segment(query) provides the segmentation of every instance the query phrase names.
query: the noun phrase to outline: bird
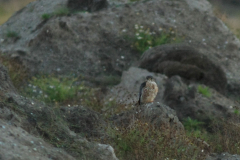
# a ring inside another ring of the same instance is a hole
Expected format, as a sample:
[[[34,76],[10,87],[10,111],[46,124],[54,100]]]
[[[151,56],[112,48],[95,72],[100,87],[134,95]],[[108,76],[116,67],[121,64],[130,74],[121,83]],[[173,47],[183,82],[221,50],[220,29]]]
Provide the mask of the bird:
[[[139,105],[147,103],[152,103],[154,100],[158,92],[158,87],[156,83],[154,78],[151,76],[147,76],[146,79],[146,81],[141,84],[139,92],[139,98],[138,103]]]

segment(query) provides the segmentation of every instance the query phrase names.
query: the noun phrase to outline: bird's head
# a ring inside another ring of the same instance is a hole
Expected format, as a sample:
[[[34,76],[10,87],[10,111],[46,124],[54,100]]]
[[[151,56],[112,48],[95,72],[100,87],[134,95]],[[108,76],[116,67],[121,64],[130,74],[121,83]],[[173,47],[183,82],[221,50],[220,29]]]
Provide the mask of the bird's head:
[[[153,77],[151,76],[147,76],[146,79],[148,81],[155,81]]]

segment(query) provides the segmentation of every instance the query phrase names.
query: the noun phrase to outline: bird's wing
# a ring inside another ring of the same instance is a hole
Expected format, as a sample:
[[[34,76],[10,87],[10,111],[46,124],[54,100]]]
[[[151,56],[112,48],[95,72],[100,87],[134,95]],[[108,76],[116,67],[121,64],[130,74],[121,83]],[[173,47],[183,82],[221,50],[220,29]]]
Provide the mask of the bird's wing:
[[[141,103],[141,98],[143,89],[146,85],[146,82],[143,82],[140,87],[139,94],[139,106]]]

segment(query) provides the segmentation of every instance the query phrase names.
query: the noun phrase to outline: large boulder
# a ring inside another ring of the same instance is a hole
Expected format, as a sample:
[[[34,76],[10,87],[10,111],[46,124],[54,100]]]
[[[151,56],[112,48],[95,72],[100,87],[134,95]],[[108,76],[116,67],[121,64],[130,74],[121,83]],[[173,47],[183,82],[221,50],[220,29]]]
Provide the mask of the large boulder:
[[[121,82],[117,85],[111,88],[108,93],[106,97],[106,99],[114,99],[118,102],[128,105],[129,104],[133,104],[137,103],[139,96],[140,85],[146,80],[146,77],[150,75],[154,77],[158,86],[159,90],[159,91],[156,98],[160,103],[162,101],[164,92],[164,86],[167,79],[167,77],[165,75],[153,73],[154,72],[150,72],[145,69],[141,69],[136,67],[130,67],[129,70],[123,72],[121,79]]]
[[[184,78],[192,81],[196,81],[202,83],[211,87],[222,93],[225,93],[227,84],[227,78],[220,65],[212,61],[206,56],[199,52],[189,45],[185,44],[169,44],[167,45],[163,45],[150,49],[143,54],[140,63],[140,67],[147,69],[152,72],[161,73],[166,75],[169,77],[176,75],[178,75]]]
[[[92,12],[100,10],[106,7],[107,7],[108,3],[107,0],[68,0],[67,4],[67,8],[68,6],[71,10],[80,11],[78,10],[88,11]]]
[[[209,89],[208,91],[210,95],[206,97],[202,94],[198,92],[198,84],[191,83],[187,84],[180,76],[174,76],[167,80],[164,93],[164,103],[176,110],[178,116],[181,121],[185,118],[190,117],[197,120],[205,122],[207,124],[216,118],[218,119],[221,118],[226,119],[236,118],[234,112],[239,103],[234,101],[227,98],[213,89]],[[202,87],[206,87],[203,84]]]

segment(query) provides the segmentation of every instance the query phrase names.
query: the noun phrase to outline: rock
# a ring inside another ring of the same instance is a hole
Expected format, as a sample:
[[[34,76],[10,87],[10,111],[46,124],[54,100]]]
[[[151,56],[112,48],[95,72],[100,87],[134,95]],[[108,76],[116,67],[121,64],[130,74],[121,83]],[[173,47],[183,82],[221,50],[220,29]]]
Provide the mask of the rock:
[[[147,50],[142,56],[140,63],[140,67],[147,69],[150,71],[164,74],[170,77],[176,75],[178,75],[182,77],[190,80],[199,82],[209,86],[224,94],[226,90],[227,82],[226,76],[219,64],[216,64],[210,60],[204,55],[200,53],[192,47],[185,44],[166,44],[168,45],[163,45]]]
[[[67,160],[75,160],[75,158],[68,154],[63,150],[52,146],[47,143],[42,139],[34,136],[30,134],[20,127],[17,127],[0,118],[0,158],[6,160],[19,159],[39,159],[48,160],[52,159]]]
[[[76,133],[79,133],[85,135],[85,136],[90,138],[93,137],[98,137],[104,134],[104,132],[103,128],[107,127],[106,122],[105,123],[99,113],[93,111],[87,108],[82,106],[77,106],[79,107],[62,107],[61,109],[65,118],[69,125],[69,128]]]
[[[218,154],[214,153],[210,154],[206,159],[207,160],[239,160],[240,159],[240,155],[235,154],[233,155],[230,154],[225,152],[225,153]]]
[[[197,120],[205,122],[207,124],[216,118],[219,119],[219,118],[230,119],[231,117],[235,117],[234,111],[234,107],[232,106],[238,106],[237,102],[228,99],[214,90],[210,88],[208,92],[212,95],[209,98],[205,97],[201,94],[197,92],[197,87],[199,86],[195,84],[191,84],[187,85],[179,76],[174,76],[169,79],[168,79],[166,83],[166,87],[164,93],[164,103],[175,110],[180,120],[182,120],[185,118],[190,117],[193,119],[197,119]]]
[[[117,160],[113,149],[110,145],[106,145],[94,142],[90,142],[82,136],[85,135],[91,137],[103,135],[104,122],[98,114],[83,107],[79,107],[67,108],[63,106],[61,110],[51,106],[49,106],[44,103],[33,100],[19,95],[11,82],[7,70],[0,63],[0,97],[1,101],[0,106],[0,158],[8,160],[13,159],[62,159],[66,160],[88,158],[86,159],[113,160]],[[81,133],[81,136],[76,133]],[[42,138],[35,138],[40,137]]]
[[[115,99],[115,100],[124,104],[134,104],[138,101],[139,95],[139,91],[141,83],[142,83],[146,80],[146,76],[148,76],[150,75],[154,77],[158,86],[159,90],[159,91],[156,98],[160,102],[163,96],[165,82],[167,78],[167,77],[161,74],[157,74],[152,72],[147,71],[147,70],[134,67],[130,67],[128,71],[124,71],[122,75],[120,84],[117,85],[110,90],[106,99],[110,99],[108,98]]]
[[[68,0],[67,5],[70,9],[78,11],[81,10],[88,11],[92,12],[100,10],[106,7],[107,7],[108,3],[107,0]]]

